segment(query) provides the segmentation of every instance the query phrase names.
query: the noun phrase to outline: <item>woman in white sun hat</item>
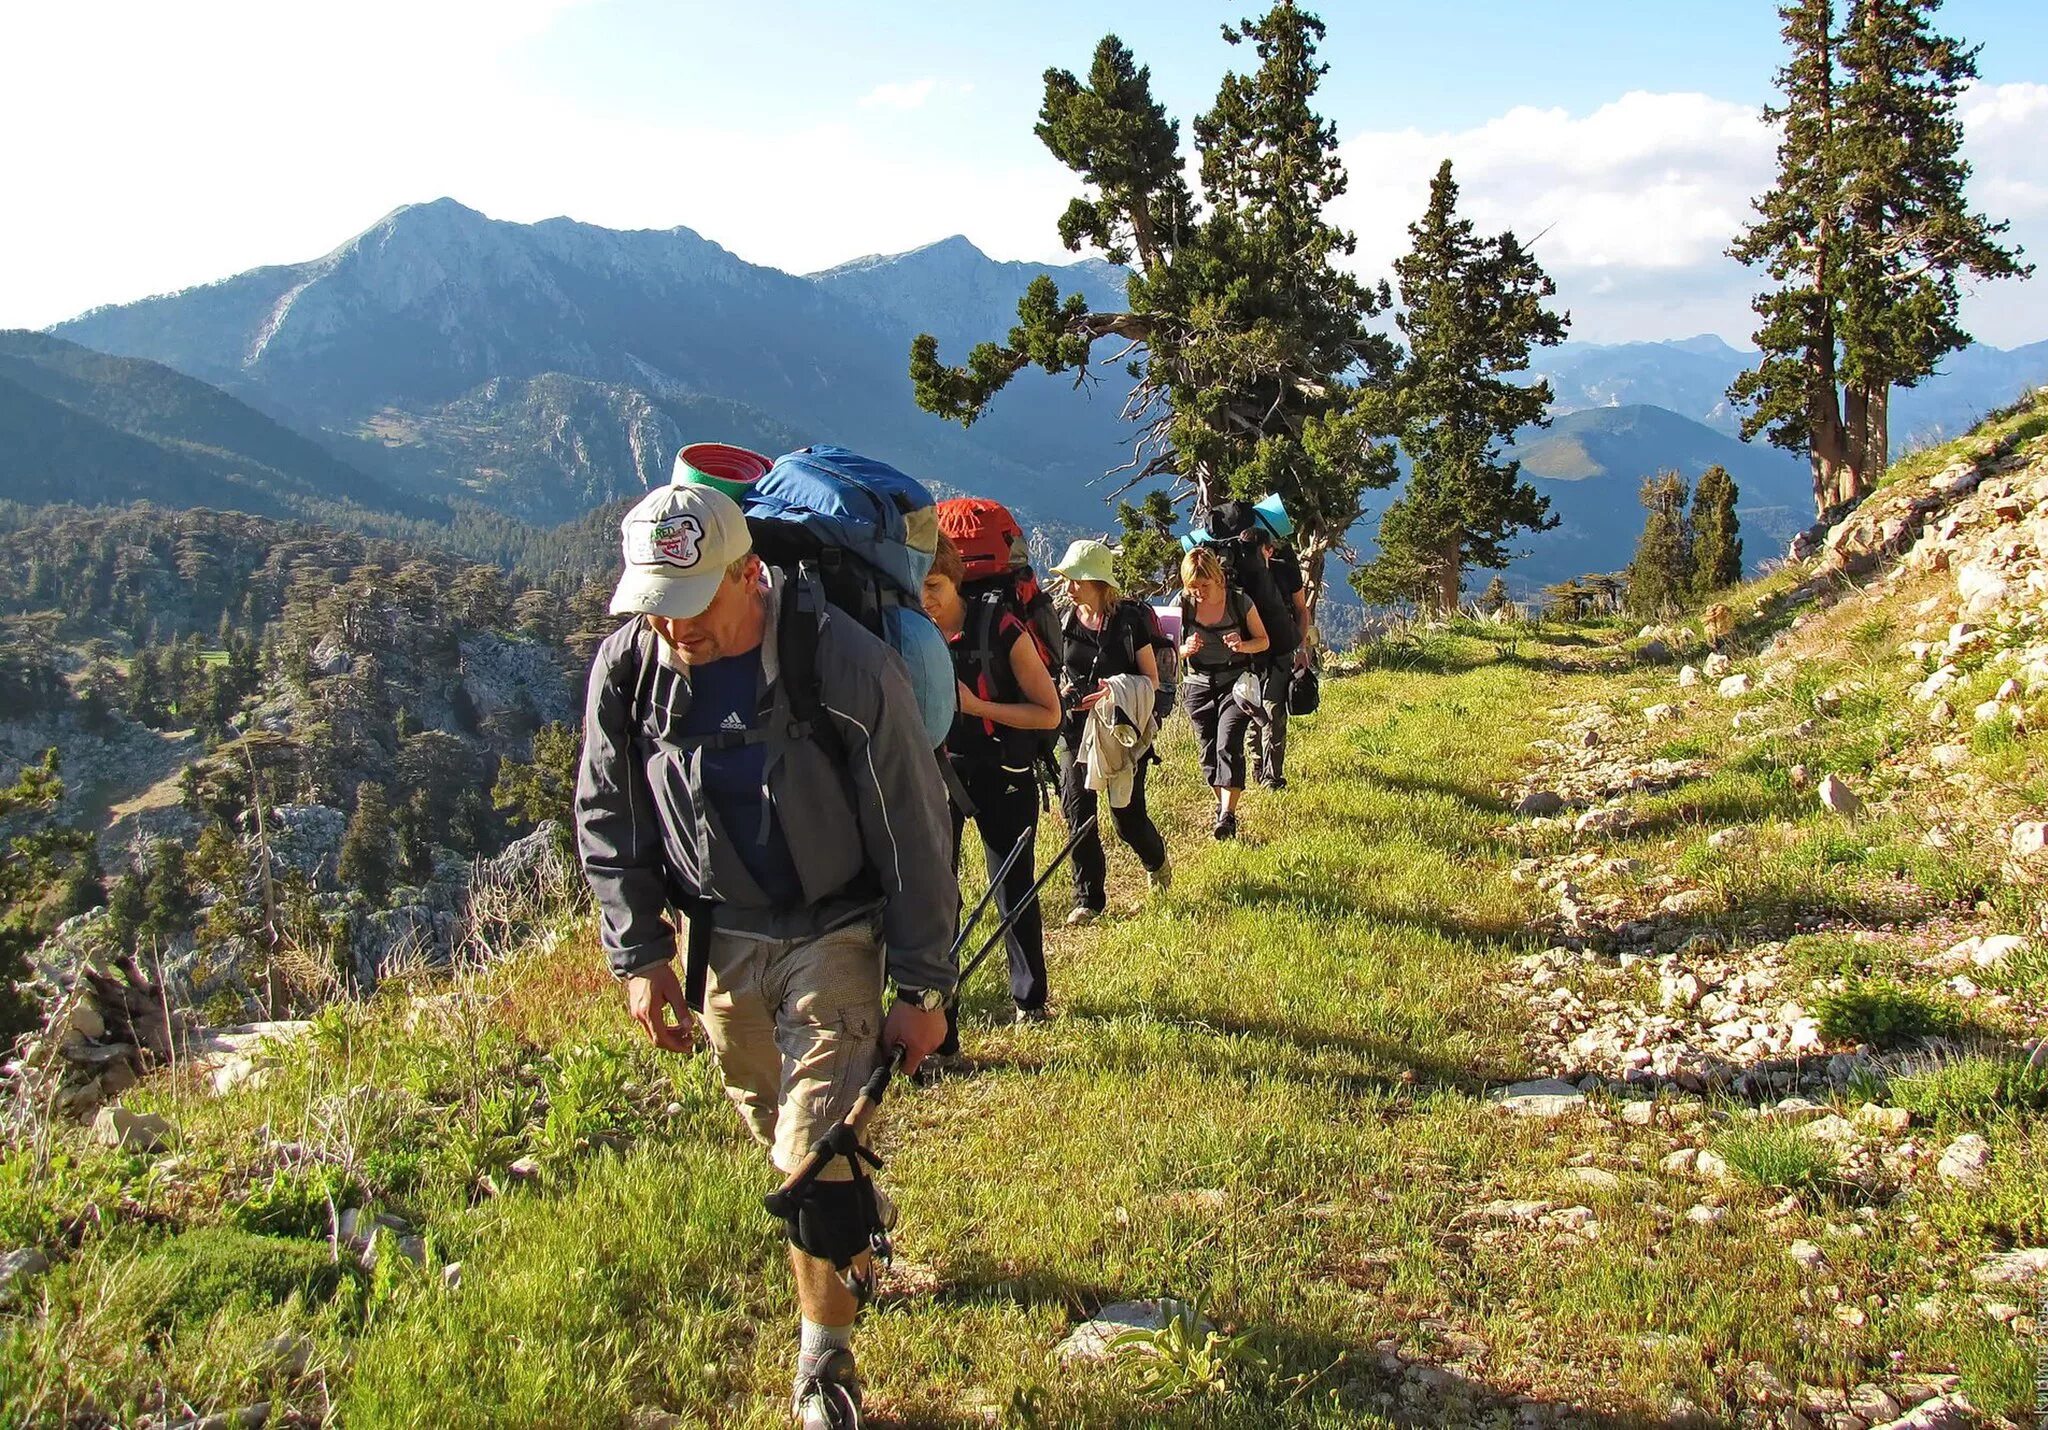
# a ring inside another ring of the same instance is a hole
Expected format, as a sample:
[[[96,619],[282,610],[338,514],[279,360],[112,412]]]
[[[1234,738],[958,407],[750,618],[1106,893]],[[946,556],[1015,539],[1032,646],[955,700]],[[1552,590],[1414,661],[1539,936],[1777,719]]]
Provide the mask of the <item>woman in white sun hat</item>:
[[[1141,603],[1124,600],[1117,585],[1114,550],[1098,539],[1074,541],[1052,571],[1064,578],[1073,603],[1064,623],[1064,653],[1059,678],[1065,715],[1058,752],[1063,816],[1072,830],[1097,813],[1098,793],[1087,786],[1087,767],[1078,756],[1089,709],[1104,696],[1104,682],[1116,675],[1137,675],[1158,686],[1159,672],[1148,619]],[[1109,810],[1120,839],[1141,859],[1153,892],[1163,892],[1172,880],[1165,842],[1146,808],[1147,759],[1139,761],[1129,803]],[[1107,907],[1107,858],[1098,825],[1073,851],[1074,906],[1067,919],[1070,926],[1089,923]]]

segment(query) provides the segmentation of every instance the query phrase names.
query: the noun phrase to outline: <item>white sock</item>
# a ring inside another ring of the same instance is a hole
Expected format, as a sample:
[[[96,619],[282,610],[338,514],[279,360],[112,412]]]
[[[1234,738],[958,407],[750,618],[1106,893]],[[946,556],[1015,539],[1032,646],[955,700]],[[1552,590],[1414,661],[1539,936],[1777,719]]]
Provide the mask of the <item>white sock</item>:
[[[851,1350],[852,1324],[841,1327],[824,1326],[804,1317],[801,1324],[798,1364],[798,1375],[814,1372],[835,1350]]]

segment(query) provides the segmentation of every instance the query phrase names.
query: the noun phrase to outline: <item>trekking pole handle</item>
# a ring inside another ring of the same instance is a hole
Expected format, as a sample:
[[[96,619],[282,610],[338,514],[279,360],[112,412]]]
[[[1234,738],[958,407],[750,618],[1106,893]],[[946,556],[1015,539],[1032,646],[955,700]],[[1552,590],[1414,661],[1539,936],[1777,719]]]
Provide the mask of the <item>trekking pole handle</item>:
[[[897,1046],[870,1074],[853,1106],[844,1118],[816,1140],[807,1152],[803,1161],[765,1201],[771,1211],[779,1215],[787,1200],[815,1180],[832,1158],[840,1154],[839,1145],[843,1140],[857,1140],[884,1099],[890,1081],[901,1068],[905,1057],[905,1050]]]

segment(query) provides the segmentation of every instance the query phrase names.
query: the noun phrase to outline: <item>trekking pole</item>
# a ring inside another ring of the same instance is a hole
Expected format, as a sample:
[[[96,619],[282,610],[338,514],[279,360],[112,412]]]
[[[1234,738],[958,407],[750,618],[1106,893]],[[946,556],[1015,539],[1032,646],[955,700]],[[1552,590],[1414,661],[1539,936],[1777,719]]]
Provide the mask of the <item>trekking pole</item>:
[[[816,1179],[835,1156],[858,1157],[862,1132],[884,1100],[890,1083],[905,1061],[905,1051],[899,1046],[870,1074],[848,1115],[816,1140],[797,1169],[788,1175],[781,1187],[764,1198],[764,1205],[773,1216],[786,1217],[795,1196]],[[1027,895],[1004,915],[956,982],[948,1007],[955,1007],[967,978],[987,957],[1052,875],[1095,826],[1097,816],[1091,814],[1075,831],[1035,881]],[[992,893],[1000,886],[1001,877],[992,880],[954,946],[955,958]],[[1030,831],[1025,832],[999,871],[1005,875],[1024,850]]]
[[[1035,826],[1021,833],[1012,849],[989,879],[986,887],[961,925],[950,955],[952,960],[957,960],[959,954],[966,944],[972,930],[992,898],[998,891],[1032,840],[1035,830]]]
[[[1073,832],[1068,840],[1038,876],[1024,898],[1012,905],[970,961],[960,970],[949,1006],[956,1006],[968,980],[1008,932],[1025,908],[1029,907],[1052,875],[1096,825],[1098,815],[1090,814]]]

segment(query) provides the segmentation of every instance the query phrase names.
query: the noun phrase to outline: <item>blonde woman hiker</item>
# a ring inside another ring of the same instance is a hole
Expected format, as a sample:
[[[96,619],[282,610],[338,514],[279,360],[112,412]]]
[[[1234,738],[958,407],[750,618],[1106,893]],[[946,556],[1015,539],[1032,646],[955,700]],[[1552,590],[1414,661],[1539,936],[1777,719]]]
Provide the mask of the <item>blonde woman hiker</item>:
[[[1182,701],[1197,735],[1201,767],[1218,800],[1212,835],[1220,841],[1236,837],[1237,806],[1245,785],[1245,734],[1260,694],[1255,685],[1246,701],[1233,696],[1240,679],[1255,681],[1253,658],[1269,647],[1266,630],[1250,597],[1230,585],[1214,552],[1199,544],[1182,558]]]
[[[1116,582],[1113,550],[1100,540],[1074,541],[1052,571],[1064,578],[1073,604],[1064,623],[1064,654],[1059,674],[1064,716],[1057,753],[1063,815],[1070,829],[1078,828],[1098,810],[1098,793],[1087,786],[1087,765],[1078,757],[1089,710],[1107,694],[1106,680],[1119,675],[1140,675],[1157,690],[1160,676],[1148,618],[1139,602],[1123,600]],[[1138,766],[1129,803],[1109,811],[1118,834],[1144,865],[1152,891],[1163,892],[1171,883],[1171,868],[1164,841],[1146,806],[1147,759]],[[1071,927],[1089,923],[1107,909],[1107,857],[1098,827],[1081,840],[1073,852],[1074,907],[1066,920]]]

